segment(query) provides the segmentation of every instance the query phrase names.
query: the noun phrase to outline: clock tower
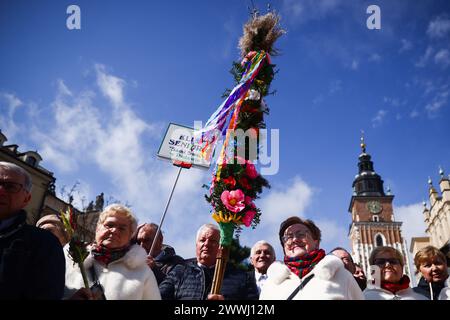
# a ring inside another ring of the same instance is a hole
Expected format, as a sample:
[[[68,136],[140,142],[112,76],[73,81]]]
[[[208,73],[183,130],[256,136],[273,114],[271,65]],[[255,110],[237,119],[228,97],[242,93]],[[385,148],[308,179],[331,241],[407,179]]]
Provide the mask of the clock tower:
[[[373,249],[378,246],[389,246],[399,250],[405,258],[405,274],[411,278],[406,246],[401,233],[402,222],[395,221],[392,203],[394,196],[390,194],[390,189],[385,194],[383,186],[383,181],[380,176],[374,170],[373,162],[370,155],[366,153],[366,145],[362,136],[361,141],[361,146],[362,152],[359,156],[359,161],[358,165],[359,171],[354,180],[352,185],[353,189],[353,194],[350,202],[349,211],[351,215],[352,222],[350,226],[349,237],[351,242],[352,254],[354,261],[360,264],[366,275],[370,275],[369,257]]]

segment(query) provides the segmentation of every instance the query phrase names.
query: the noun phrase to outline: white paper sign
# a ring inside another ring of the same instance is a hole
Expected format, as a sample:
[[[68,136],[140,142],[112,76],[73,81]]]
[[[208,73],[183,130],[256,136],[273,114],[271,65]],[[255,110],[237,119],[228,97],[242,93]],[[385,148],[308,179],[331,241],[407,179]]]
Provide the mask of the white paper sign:
[[[161,145],[157,154],[159,157],[173,161],[179,161],[192,164],[192,166],[206,168],[210,168],[210,162],[202,156],[203,145],[194,139],[194,129],[188,127],[170,123],[167,130]]]

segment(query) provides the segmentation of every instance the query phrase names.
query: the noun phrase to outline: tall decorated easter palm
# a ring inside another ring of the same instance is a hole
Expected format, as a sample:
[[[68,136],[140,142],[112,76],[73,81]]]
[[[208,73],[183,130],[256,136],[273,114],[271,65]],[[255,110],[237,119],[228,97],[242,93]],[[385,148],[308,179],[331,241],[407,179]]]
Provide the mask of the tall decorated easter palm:
[[[201,131],[204,145],[204,155],[210,156],[212,148],[218,140],[223,139],[223,144],[213,176],[209,193],[206,197],[207,201],[212,205],[212,217],[219,224],[220,232],[220,246],[217,258],[211,293],[219,294],[234,232],[239,233],[243,226],[255,228],[260,221],[261,211],[254,203],[264,187],[269,187],[268,181],[259,174],[253,162],[257,160],[258,154],[259,129],[265,128],[264,119],[264,114],[268,114],[268,108],[263,98],[269,94],[270,84],[274,77],[275,71],[269,55],[277,54],[273,46],[275,42],[284,32],[279,23],[280,17],[272,11],[264,15],[260,15],[255,11],[248,22],[243,27],[244,34],[239,41],[239,47],[241,51],[241,61],[234,63],[231,71],[237,84],[232,90],[228,90],[225,94],[225,100],[207,122],[205,126]]]

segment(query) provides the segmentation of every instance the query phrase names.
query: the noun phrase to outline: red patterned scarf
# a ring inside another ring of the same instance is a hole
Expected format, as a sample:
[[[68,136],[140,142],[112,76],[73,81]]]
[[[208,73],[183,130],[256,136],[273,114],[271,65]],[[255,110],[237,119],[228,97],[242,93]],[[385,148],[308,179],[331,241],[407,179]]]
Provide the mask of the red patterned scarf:
[[[301,278],[308,274],[315,266],[315,265],[325,257],[325,251],[322,249],[317,249],[303,255],[302,257],[296,258],[284,257],[284,262],[288,267],[294,273]]]
[[[124,248],[114,249],[109,249],[103,246],[94,243],[92,246],[91,251],[92,256],[93,255],[94,259],[100,262],[106,266],[110,263],[121,258],[129,251],[130,247],[131,246],[122,247]]]
[[[409,287],[410,281],[409,277],[407,275],[403,275],[403,276],[398,283],[395,283],[381,282],[381,286],[382,288],[391,292],[394,294],[400,290],[406,289]]]

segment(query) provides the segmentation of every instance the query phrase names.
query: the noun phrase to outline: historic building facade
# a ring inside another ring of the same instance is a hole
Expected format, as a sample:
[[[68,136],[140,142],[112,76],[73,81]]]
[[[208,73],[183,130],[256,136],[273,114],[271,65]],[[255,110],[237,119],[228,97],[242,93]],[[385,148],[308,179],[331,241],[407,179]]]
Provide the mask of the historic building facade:
[[[359,157],[359,161],[358,165],[359,171],[353,182],[353,194],[350,203],[349,210],[352,221],[350,226],[349,235],[352,251],[352,255],[355,262],[360,264],[367,275],[370,275],[369,257],[374,248],[380,246],[389,246],[399,250],[405,258],[405,273],[411,277],[410,267],[407,258],[408,254],[401,230],[402,222],[395,221],[392,203],[394,198],[389,191],[385,193],[382,179],[374,170],[373,162],[370,155],[366,153],[366,146],[362,137],[362,143],[361,144],[362,152]]]
[[[440,177],[439,186],[440,192],[437,191],[430,177],[428,181],[429,186],[428,188],[429,208],[426,202],[423,203],[424,207],[423,214],[425,225],[424,227],[427,237],[412,237],[410,250],[413,256],[421,248],[428,245],[431,245],[438,248],[447,256],[447,261],[450,268],[450,175],[445,177],[443,168],[440,168],[439,173]]]

